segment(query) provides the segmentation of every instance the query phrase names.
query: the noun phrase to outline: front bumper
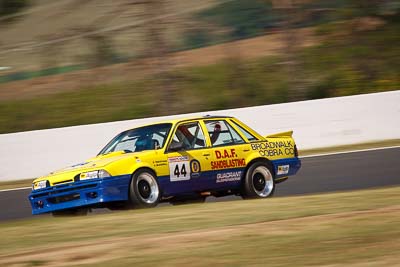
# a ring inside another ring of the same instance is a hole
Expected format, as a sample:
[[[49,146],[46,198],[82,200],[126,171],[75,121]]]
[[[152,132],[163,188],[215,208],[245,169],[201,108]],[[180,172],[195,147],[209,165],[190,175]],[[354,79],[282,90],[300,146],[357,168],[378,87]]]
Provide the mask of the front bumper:
[[[123,201],[128,200],[129,187],[131,175],[122,175],[99,179],[93,179],[58,185],[38,190],[33,190],[29,196],[29,200],[32,207],[32,215],[67,209],[87,206],[91,206],[102,203],[116,201]]]

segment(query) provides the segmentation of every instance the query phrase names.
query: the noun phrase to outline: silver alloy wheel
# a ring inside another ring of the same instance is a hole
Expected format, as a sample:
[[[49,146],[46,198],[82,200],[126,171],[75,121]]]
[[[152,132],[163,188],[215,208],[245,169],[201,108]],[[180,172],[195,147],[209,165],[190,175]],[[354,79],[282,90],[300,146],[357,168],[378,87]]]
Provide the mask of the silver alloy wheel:
[[[156,202],[158,200],[159,194],[159,190],[157,182],[154,176],[149,173],[145,172],[142,172],[138,177],[136,182],[136,186],[138,193],[138,197],[144,202],[148,204],[152,204]]]
[[[259,166],[253,171],[252,176],[252,184],[254,191],[257,195],[261,197],[265,197],[269,196],[272,192],[274,188],[274,183],[272,174],[266,166]]]

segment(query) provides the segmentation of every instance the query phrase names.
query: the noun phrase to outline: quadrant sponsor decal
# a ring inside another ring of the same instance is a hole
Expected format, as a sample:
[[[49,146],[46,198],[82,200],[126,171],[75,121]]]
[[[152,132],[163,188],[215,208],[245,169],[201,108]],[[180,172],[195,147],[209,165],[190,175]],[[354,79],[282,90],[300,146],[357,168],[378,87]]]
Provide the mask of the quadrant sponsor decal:
[[[191,175],[191,173],[189,161],[189,157],[187,156],[177,156],[179,157],[174,157],[168,158],[169,167],[170,173],[170,180],[171,182],[189,180]]]
[[[230,182],[235,181],[240,181],[242,175],[242,171],[232,171],[234,172],[218,173],[217,176],[216,183]]]
[[[243,167],[247,166],[244,158],[238,158],[238,156],[236,153],[235,149],[224,149],[222,150],[217,150],[215,151],[215,155],[217,160],[213,161],[211,161],[211,169],[214,170],[232,168]]]
[[[281,165],[283,166],[278,166],[277,175],[284,175],[289,173],[289,170],[290,166],[288,165]]]
[[[294,145],[292,141],[290,140],[285,140],[283,141],[276,141],[272,142],[268,141],[267,142],[255,143],[251,144],[252,151],[253,150],[254,150],[258,151],[261,156],[273,157],[274,156],[289,156],[294,155]]]

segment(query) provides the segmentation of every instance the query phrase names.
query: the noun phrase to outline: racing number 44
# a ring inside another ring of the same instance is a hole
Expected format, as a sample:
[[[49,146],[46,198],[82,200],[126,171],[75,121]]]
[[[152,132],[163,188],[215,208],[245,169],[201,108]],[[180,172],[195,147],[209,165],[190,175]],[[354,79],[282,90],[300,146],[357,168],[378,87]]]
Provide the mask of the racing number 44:
[[[180,171],[179,169],[179,165],[178,163],[175,167],[174,172],[174,176],[178,177],[178,179],[180,175],[184,176],[185,178],[187,174],[186,169],[186,165],[184,164],[182,164]]]
[[[170,160],[169,164],[170,176],[170,180],[171,182],[178,181],[189,180],[190,178],[190,171],[189,160],[177,161],[172,161]]]

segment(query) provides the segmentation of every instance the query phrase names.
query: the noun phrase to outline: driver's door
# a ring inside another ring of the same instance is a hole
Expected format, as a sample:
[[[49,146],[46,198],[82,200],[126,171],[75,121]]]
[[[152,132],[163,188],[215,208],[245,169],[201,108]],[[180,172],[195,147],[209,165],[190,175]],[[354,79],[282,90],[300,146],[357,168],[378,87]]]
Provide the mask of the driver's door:
[[[201,171],[210,169],[210,153],[207,147],[202,127],[198,121],[191,122],[185,122],[178,125],[166,150],[167,162],[169,170],[169,183],[164,186],[164,191],[167,195],[171,194],[190,193],[198,190],[199,180],[205,180],[207,173]]]

